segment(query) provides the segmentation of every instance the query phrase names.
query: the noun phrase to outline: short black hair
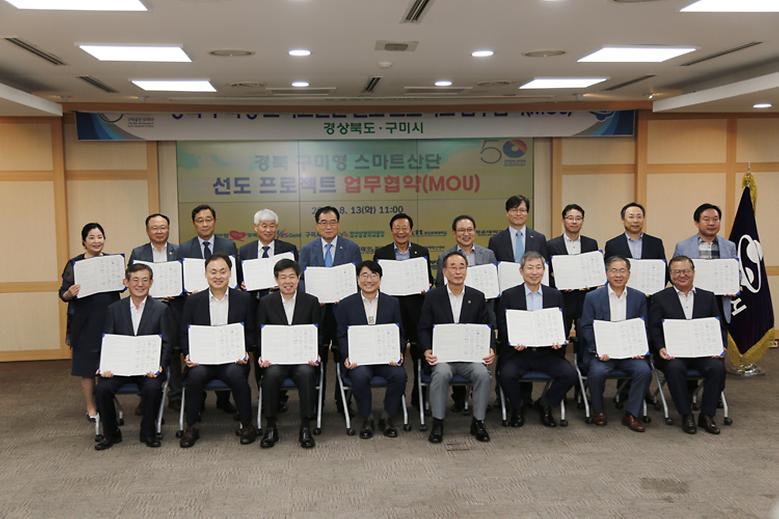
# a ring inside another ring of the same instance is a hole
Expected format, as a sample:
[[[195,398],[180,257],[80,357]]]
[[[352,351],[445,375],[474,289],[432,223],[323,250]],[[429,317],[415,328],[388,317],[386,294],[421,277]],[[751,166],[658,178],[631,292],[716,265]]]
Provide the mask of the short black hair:
[[[378,274],[380,278],[383,274],[382,268],[379,263],[372,260],[363,260],[357,267],[356,271],[358,278],[363,268],[367,268],[371,273]]]
[[[82,244],[85,242],[88,235],[90,231],[94,229],[98,229],[102,234],[105,239],[105,233],[103,227],[99,223],[95,222],[91,222],[84,225],[81,230]]]
[[[336,220],[340,222],[340,214],[337,208],[332,206],[324,206],[317,209],[315,213],[315,222],[319,223],[319,219],[322,213],[333,212],[336,216]]]
[[[607,270],[614,262],[621,261],[625,263],[628,271],[630,271],[631,265],[629,260],[627,257],[619,255],[612,255],[606,259],[605,264]]]
[[[145,222],[145,226],[148,227],[149,223],[149,222],[152,218],[159,217],[164,218],[169,226],[170,222],[170,221],[169,217],[161,213],[154,213],[146,217]],[[194,221],[194,216],[193,219]]]
[[[565,206],[562,211],[562,216],[563,220],[565,218],[567,213],[572,210],[576,210],[580,212],[584,218],[585,213],[584,209],[579,205],[575,203],[572,203]]]
[[[716,205],[709,203],[703,203],[695,209],[693,216],[695,222],[699,222],[701,217],[702,213],[707,210],[712,209],[716,210],[718,216],[721,220],[722,214],[721,209]]]
[[[507,213],[510,210],[518,207],[524,202],[526,206],[527,211],[530,212],[530,200],[523,195],[513,195],[506,200],[505,205],[505,209]]]
[[[468,262],[468,261],[466,257],[462,252],[458,250],[453,250],[455,251],[451,251],[444,256],[442,262],[442,268],[445,268],[450,257],[457,256],[461,257],[465,262],[467,266]]]
[[[288,269],[292,268],[297,276],[299,277],[301,272],[300,266],[297,262],[289,258],[285,258],[280,260],[274,265],[273,272],[275,278],[277,278],[280,272]]]
[[[695,266],[693,260],[687,256],[683,255],[679,255],[672,257],[668,264],[668,270],[670,275],[671,267],[674,263],[684,262],[688,262],[690,266],[693,271],[695,270]]]
[[[200,204],[193,209],[191,213],[191,217],[193,222],[195,221],[195,218],[198,213],[205,210],[209,210],[211,213],[213,219],[216,219],[216,212],[213,207],[207,204]]]
[[[466,219],[470,220],[474,227],[475,228],[476,228],[476,224],[475,220],[472,216],[464,214],[455,217],[452,222],[452,226],[451,227],[453,231],[456,231],[456,226],[457,222],[461,220]]]
[[[410,228],[413,229],[414,223],[413,224],[413,219],[408,214],[401,212],[396,214],[390,219],[389,226],[391,230],[395,221],[403,219],[407,219],[409,223]]]
[[[622,207],[622,208],[620,212],[620,215],[623,220],[625,217],[626,210],[631,207],[636,207],[640,209],[643,215],[646,215],[646,211],[644,207],[644,206],[637,202],[631,202]]]
[[[232,261],[228,255],[221,253],[213,253],[209,258],[205,260],[205,267],[206,269],[211,262],[221,259],[227,264],[228,268],[232,270],[233,265]]]
[[[144,263],[134,263],[127,267],[125,277],[128,281],[130,278],[132,273],[138,272],[142,270],[148,270],[150,279],[153,279],[153,272],[152,268],[148,265]]]

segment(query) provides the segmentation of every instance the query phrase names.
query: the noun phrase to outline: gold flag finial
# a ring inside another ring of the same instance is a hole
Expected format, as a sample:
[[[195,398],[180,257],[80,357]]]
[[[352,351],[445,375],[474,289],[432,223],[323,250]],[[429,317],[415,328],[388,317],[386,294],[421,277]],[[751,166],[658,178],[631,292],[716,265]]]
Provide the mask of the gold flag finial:
[[[751,171],[751,162],[747,162],[747,170],[744,176],[742,183],[742,188],[749,187],[750,191],[750,195],[753,207],[753,211],[757,212],[756,211],[757,193],[757,188],[755,179]]]

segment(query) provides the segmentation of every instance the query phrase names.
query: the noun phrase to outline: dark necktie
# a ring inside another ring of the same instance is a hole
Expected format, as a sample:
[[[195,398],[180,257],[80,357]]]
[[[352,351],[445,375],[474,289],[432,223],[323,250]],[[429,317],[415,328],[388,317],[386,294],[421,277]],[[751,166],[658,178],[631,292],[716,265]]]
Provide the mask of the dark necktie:
[[[262,248],[263,252],[261,257],[264,258],[269,258],[268,250],[269,252],[269,246],[262,246]]]
[[[208,241],[204,241],[203,244],[203,257],[206,261],[207,260],[211,257],[212,253],[210,249],[210,244]]]

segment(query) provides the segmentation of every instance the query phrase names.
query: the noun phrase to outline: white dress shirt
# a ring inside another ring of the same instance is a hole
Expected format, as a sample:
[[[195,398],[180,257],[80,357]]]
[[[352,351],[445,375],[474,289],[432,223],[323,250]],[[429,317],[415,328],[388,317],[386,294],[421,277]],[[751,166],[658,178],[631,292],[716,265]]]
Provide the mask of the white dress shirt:
[[[266,245],[261,242],[263,241],[258,240],[258,253],[257,257],[262,259],[264,253],[263,248],[268,246],[268,257],[274,256],[275,252],[275,240],[271,241],[270,243]]]
[[[130,300],[130,313],[133,329],[134,334],[137,335],[138,333],[139,326],[145,306],[146,300],[148,298],[144,298],[138,306],[136,307],[133,302],[132,297]]]
[[[294,314],[294,310],[296,302],[296,297],[297,291],[291,298],[287,299],[282,295],[281,297],[283,306],[287,320],[287,324],[291,325],[293,320]]]
[[[459,295],[455,295],[447,284],[447,291],[451,308],[454,323],[460,323],[460,317],[463,301],[465,290],[465,286]]]
[[[155,263],[168,262],[167,253],[167,241],[162,247],[162,249],[157,249],[153,243],[150,243],[152,251],[153,261]]]
[[[571,240],[566,233],[563,233],[564,241],[565,245],[568,255],[576,255],[581,254],[581,240],[579,235],[575,240]]]
[[[220,300],[209,290],[209,302],[210,322],[212,326],[224,325],[228,324],[229,300],[229,289],[225,292],[224,297]]]
[[[204,240],[198,236],[198,240],[200,245],[201,251],[201,255],[203,258],[205,257],[203,244],[208,241],[210,251],[213,256],[214,252],[215,239],[213,234],[208,240]]]
[[[365,297],[361,291],[361,296],[366,316],[366,320],[369,325],[373,325],[376,324],[377,315],[378,299],[378,291],[372,300]]]
[[[622,321],[626,320],[627,306],[627,288],[623,289],[622,294],[618,296],[611,286],[607,284],[607,288],[609,301],[610,315],[610,321],[614,322],[617,321]]]
[[[686,295],[681,291],[674,287],[677,293],[680,302],[684,312],[685,319],[692,319],[693,314],[694,300],[695,290],[693,287]]]

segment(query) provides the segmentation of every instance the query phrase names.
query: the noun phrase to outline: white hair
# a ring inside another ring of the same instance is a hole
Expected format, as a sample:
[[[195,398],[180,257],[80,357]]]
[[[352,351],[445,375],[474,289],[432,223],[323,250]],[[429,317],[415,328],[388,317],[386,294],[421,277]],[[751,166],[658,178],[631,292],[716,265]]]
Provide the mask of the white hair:
[[[254,225],[258,225],[262,221],[267,221],[271,220],[278,224],[279,219],[277,213],[276,213],[270,209],[265,208],[256,212],[253,219]]]

